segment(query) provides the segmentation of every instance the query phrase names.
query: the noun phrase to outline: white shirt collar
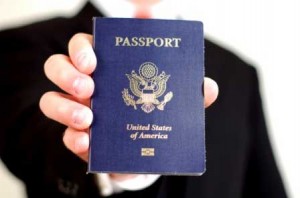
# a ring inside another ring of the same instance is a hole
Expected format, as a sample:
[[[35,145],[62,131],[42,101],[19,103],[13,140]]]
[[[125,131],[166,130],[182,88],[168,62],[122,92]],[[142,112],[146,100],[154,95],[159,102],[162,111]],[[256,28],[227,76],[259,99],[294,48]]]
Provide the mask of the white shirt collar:
[[[128,0],[91,0],[91,3],[105,15],[105,16],[110,17],[130,18],[134,17],[135,7],[135,5]],[[152,14],[153,18],[168,19],[175,19],[179,17],[179,14],[177,9],[179,4],[179,0],[162,0],[162,1],[153,6],[151,9]]]

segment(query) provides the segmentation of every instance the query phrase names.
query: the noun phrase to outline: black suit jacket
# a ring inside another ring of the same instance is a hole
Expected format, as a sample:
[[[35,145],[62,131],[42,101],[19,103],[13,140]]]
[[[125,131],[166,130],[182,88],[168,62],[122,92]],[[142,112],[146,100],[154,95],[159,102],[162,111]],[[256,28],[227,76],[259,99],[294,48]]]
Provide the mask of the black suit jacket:
[[[86,174],[87,164],[74,155],[63,146],[62,138],[65,127],[45,117],[40,111],[38,105],[39,99],[44,92],[58,89],[47,80],[43,72],[43,64],[50,55],[56,53],[67,54],[67,44],[72,35],[79,32],[92,33],[92,16],[102,16],[99,12],[88,3],[79,14],[72,18],[57,18],[19,28],[0,32],[1,100],[0,156],[10,171],[26,183],[28,197],[100,197],[94,175]],[[191,198],[195,197],[204,198],[253,198],[264,197],[280,198],[287,197],[273,156],[267,133],[261,105],[257,75],[255,69],[244,62],[231,53],[206,40],[206,75],[216,80],[219,85],[220,93],[217,102],[211,107],[207,109],[207,126],[206,131],[207,143],[207,172],[201,177],[163,176],[152,186],[141,191],[129,192],[114,195],[114,197],[150,197],[167,198],[180,197]]]

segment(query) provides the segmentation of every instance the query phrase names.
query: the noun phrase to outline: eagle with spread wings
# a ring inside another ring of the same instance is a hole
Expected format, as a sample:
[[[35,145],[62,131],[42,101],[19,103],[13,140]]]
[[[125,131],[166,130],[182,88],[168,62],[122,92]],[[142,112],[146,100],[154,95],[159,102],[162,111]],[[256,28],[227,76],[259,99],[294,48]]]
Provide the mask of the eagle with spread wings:
[[[144,112],[149,113],[154,110],[156,105],[159,110],[163,110],[166,103],[174,96],[172,92],[167,93],[162,103],[157,99],[164,94],[167,86],[167,82],[171,75],[166,75],[164,71],[158,76],[158,70],[155,64],[150,62],[146,62],[140,66],[139,71],[139,75],[133,70],[130,74],[126,74],[127,78],[129,79],[131,92],[137,97],[139,98],[136,102],[133,96],[128,93],[128,89],[124,89],[122,93],[123,94],[123,98],[125,102],[128,106],[131,105],[136,109],[136,104],[141,104],[141,107]]]

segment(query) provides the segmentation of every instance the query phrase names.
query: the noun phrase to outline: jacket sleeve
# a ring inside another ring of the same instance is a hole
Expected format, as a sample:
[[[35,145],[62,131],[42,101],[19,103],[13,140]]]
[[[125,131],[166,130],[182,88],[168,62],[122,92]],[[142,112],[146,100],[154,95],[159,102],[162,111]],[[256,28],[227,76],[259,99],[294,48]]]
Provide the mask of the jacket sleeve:
[[[58,53],[66,53],[67,50],[65,42],[56,42],[48,39],[44,35],[39,36],[36,29],[30,29],[23,28],[21,29],[11,30],[0,33],[0,60],[1,82],[1,106],[0,145],[0,158],[11,172],[21,179],[28,185],[32,183],[44,185],[46,187],[51,185],[51,182],[57,182],[61,177],[68,179],[72,177],[72,171],[80,172],[84,177],[86,174],[86,164],[63,146],[62,137],[66,127],[45,117],[39,109],[39,100],[43,93],[50,91],[56,91],[60,90],[45,77],[43,66],[45,61],[51,54]]]
[[[51,83],[47,81],[43,73],[43,63],[46,53],[38,52],[36,42],[33,38],[26,37],[26,32],[12,31],[1,32],[0,37],[0,57],[1,79],[1,106],[0,147],[0,155],[1,159],[6,165],[10,171],[23,180],[28,180],[33,177],[33,172],[37,173],[39,169],[44,166],[39,166],[45,159],[44,155],[47,145],[45,139],[54,136],[49,136],[50,130],[54,130],[63,132],[63,127],[46,118],[42,114],[39,109],[39,99],[46,90],[50,90],[55,87]]]
[[[277,198],[283,198],[287,197],[282,180],[277,167],[276,162],[274,158],[272,149],[267,132],[267,130],[262,108],[262,103],[259,90],[259,85],[255,69],[252,70],[252,81],[253,79],[250,102],[249,108],[250,106],[250,123],[251,129],[250,133],[252,134],[250,153],[246,170],[246,178],[244,190],[244,198],[250,198],[254,197],[259,198],[264,198],[268,197]]]
[[[65,195],[60,197],[67,197],[71,194],[72,196],[76,194],[80,197],[87,197],[100,196],[97,188],[94,175],[90,174],[86,174],[87,167],[87,163],[82,160],[66,148],[63,143],[62,138],[66,127],[56,122],[45,117],[39,109],[39,102],[41,95],[48,91],[61,91],[52,83],[47,79],[44,73],[44,63],[49,56],[53,54],[67,54],[67,50],[68,42],[73,35],[78,32],[84,32],[77,26],[73,25],[79,21],[74,19],[57,18],[18,28],[0,32],[0,64],[1,110],[0,139],[0,158],[11,172],[26,183],[28,197],[58,197],[58,195]]]

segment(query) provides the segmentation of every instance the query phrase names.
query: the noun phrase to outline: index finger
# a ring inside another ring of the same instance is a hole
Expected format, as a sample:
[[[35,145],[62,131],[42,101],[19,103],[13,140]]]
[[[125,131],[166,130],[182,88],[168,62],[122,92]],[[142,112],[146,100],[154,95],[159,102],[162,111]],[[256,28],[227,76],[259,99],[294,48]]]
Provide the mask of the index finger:
[[[70,39],[68,47],[69,51],[70,58],[73,64],[81,73],[88,74],[88,75],[92,73],[95,69],[97,61],[96,58],[92,45],[92,41],[93,39],[92,35],[83,33],[79,33],[77,34],[76,34]]]

